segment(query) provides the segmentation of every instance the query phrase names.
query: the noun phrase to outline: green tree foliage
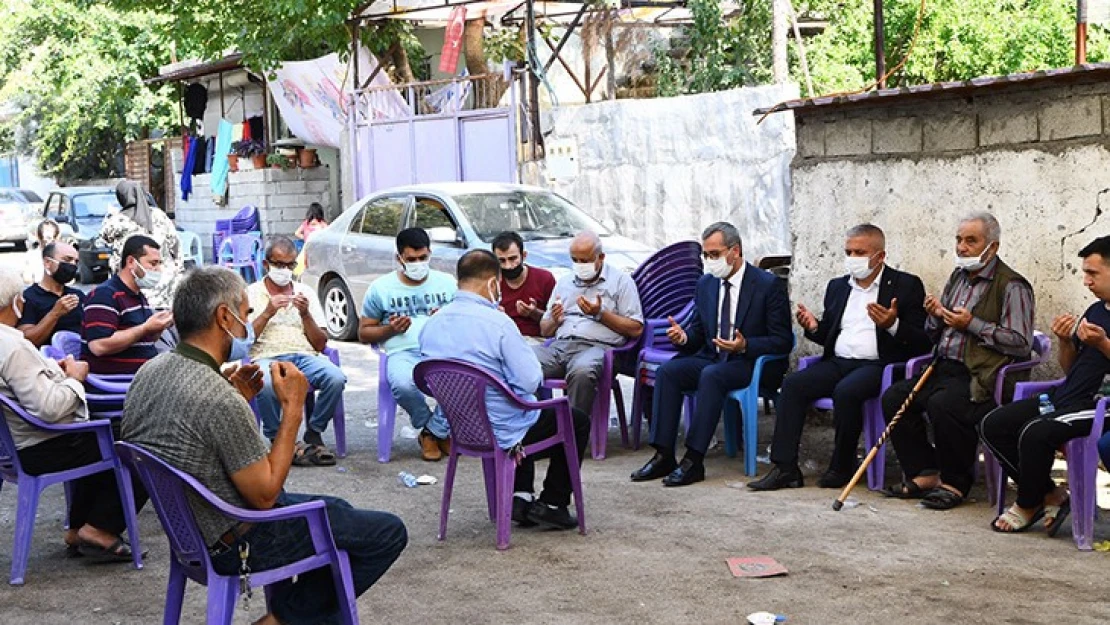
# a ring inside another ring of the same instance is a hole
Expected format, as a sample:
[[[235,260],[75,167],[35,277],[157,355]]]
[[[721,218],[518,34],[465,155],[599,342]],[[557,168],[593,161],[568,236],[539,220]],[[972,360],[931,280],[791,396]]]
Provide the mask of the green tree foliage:
[[[723,19],[719,0],[690,0],[687,6],[692,11],[693,23],[681,31],[668,48],[657,52],[659,90],[661,95],[673,95],[716,91],[768,82],[771,77],[771,40],[770,31],[771,15],[770,0],[748,0],[739,4],[738,11],[727,20]]]
[[[23,153],[36,155],[40,170],[64,181],[78,178],[120,175],[124,142],[142,135],[147,128],[168,128],[177,115],[171,88],[152,90],[143,84],[143,78],[156,74],[158,66],[168,61],[168,46],[151,25],[165,24],[169,19],[144,12],[121,12],[101,5],[80,6],[74,0],[8,0],[0,21],[0,101],[17,113],[0,126],[0,133],[11,147]]]

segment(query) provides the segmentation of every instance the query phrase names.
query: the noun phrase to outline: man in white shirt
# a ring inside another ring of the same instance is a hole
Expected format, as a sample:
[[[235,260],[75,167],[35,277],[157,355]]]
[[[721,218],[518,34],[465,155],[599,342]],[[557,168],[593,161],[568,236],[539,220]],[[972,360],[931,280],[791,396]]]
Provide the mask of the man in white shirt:
[[[68,357],[58,363],[43,357],[15,326],[22,313],[21,305],[22,277],[13,270],[0,270],[0,393],[17,403],[31,415],[46,423],[63,424],[89,420],[83,383],[88,372],[88,364]],[[69,529],[65,536],[69,556],[84,555],[98,560],[127,562],[132,560],[130,547],[120,536],[126,527],[123,510],[114,472],[104,471],[73,481],[69,510]],[[61,434],[38,429],[8,410],[3,410],[23,470],[34,476],[75,468],[101,460],[101,454],[95,434],[87,432]],[[145,492],[136,481],[134,487],[138,508],[145,502]]]
[[[318,392],[312,414],[307,421],[303,442],[297,444],[294,459],[295,466],[326,466],[335,464],[335,454],[324,445],[321,435],[334,415],[347,381],[345,374],[327,358],[319,354],[327,346],[326,319],[316,294],[308,287],[291,279],[297,264],[296,246],[288,237],[274,237],[267,246],[264,259],[266,277],[246,288],[251,312],[249,320],[256,338],[250,352],[250,359],[259,365],[265,376],[265,386],[257,399],[264,435],[272,441],[276,435],[280,421],[280,403],[270,379],[270,363],[275,362],[289,362],[298,368]]]
[[[864,223],[848,230],[845,246],[845,275],[829,281],[825,295],[823,319],[819,320],[800,302],[795,317],[808,339],[823,346],[823,360],[785,378],[777,405],[776,422],[771,451],[772,471],[761,479],[747,484],[753,491],[800,487],[804,484],[798,462],[798,450],[807,410],[812,402],[823,397],[832,397],[835,428],[834,452],[827,470],[816,482],[823,488],[842,488],[855,472],[857,444],[863,427],[863,403],[879,395],[884,365],[892,362],[903,361],[929,351],[930,343],[924,331],[924,289],[920,278],[885,266],[885,236],[881,228]]]

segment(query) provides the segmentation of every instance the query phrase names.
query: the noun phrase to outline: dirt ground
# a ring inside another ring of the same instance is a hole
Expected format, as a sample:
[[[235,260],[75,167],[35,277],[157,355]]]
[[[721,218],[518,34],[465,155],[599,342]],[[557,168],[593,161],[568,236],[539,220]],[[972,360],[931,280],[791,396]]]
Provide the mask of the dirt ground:
[[[996,534],[987,529],[992,517],[980,482],[973,502],[951,512],[934,512],[859,489],[853,496],[861,505],[835,513],[829,507],[836,493],[813,486],[831,447],[832,429],[828,417],[812,418],[802,450],[808,487],[772,493],[748,492],[740,458],[728,459],[719,448],[707,457],[707,481],[677,490],[656,483],[632,484],[627,476],[651,455],[622,448],[617,430],[610,433],[609,458],[583,464],[588,535],[514,528],[512,549],[496,552],[494,527],[486,516],[479,462],[461,461],[446,542],[436,541],[441,485],[405,489],[396,478],[401,470],[443,478],[447,463],[420,462],[415,441],[397,437],[391,464],[376,463],[376,430],[364,425],[375,411],[376,363],[369,348],[343,344],[340,351],[350,380],[346,402],[350,455],[334,468],[293,469],[287,486],[290,491],[336,494],[359,506],[398,513],[408,527],[410,544],[394,568],[358,602],[363,623],[744,623],[746,614],[761,610],[786,615],[788,624],[889,623],[1103,623],[1110,620],[1110,607],[1102,596],[1110,554],[1077,552],[1067,527],[1053,540],[1038,530],[1015,536]],[[47,490],[40,506],[26,582],[22,588],[0,584],[0,624],[143,624],[161,622],[169,550],[154,512],[149,507],[140,514],[143,544],[150,551],[143,571],[124,565],[97,566],[64,559],[61,538],[64,501],[60,487]],[[733,578],[724,562],[728,557],[770,555],[789,569],[788,576],[754,580]],[[7,575],[14,527],[15,488],[7,484],[0,492],[0,567]],[[202,587],[188,584],[182,623],[203,623],[205,596]],[[249,611],[238,611],[235,623],[247,623],[263,614],[262,594],[256,594]],[[770,439],[773,416],[764,416],[760,424],[761,450]],[[1110,538],[1110,525],[1104,519],[1096,526],[1096,541]],[[888,481],[897,478],[897,467],[888,465]],[[1102,474],[1100,496],[1106,497],[1106,474]]]

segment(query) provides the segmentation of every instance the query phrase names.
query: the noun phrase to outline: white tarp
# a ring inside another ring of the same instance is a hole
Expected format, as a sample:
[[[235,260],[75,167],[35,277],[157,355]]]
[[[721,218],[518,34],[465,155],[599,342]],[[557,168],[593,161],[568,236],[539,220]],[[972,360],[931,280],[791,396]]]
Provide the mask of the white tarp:
[[[349,103],[348,96],[353,78],[353,69],[334,53],[314,60],[285,63],[274,72],[274,79],[268,79],[269,88],[285,122],[295,136],[310,144],[338,148],[346,141],[345,132]],[[374,93],[375,110],[378,115],[388,117],[407,115],[407,103],[394,91],[388,90]],[[378,67],[377,60],[365,50],[360,50],[359,76],[368,76]],[[386,73],[382,71],[376,74],[370,86],[388,86],[392,84]]]

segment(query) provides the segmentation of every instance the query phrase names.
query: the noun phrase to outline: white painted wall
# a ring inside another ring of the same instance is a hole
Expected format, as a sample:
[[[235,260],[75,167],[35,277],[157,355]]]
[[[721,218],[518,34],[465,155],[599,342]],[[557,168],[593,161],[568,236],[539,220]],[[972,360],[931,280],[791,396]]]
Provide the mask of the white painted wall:
[[[636,100],[622,100],[553,109],[544,123],[548,143],[570,141],[577,147],[579,170],[576,176],[549,181],[542,168],[526,168],[524,181],[557,190],[599,220],[613,219],[619,233],[655,247],[681,240],[698,239],[703,228],[714,221],[727,220],[741,229],[747,258],[754,260],[764,255],[790,252],[789,206],[790,192],[789,165],[794,154],[794,123],[790,116],[774,116],[757,126],[752,110],[798,96],[797,85],[739,89],[684,97]]]

